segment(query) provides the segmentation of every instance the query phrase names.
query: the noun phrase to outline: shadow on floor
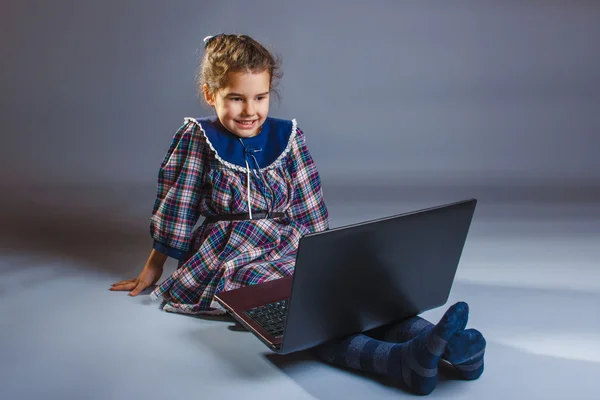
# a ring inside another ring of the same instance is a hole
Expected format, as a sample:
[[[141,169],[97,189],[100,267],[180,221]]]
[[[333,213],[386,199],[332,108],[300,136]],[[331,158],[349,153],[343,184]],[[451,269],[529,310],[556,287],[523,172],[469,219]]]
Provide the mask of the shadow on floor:
[[[152,201],[151,197],[142,203],[149,209],[143,213],[131,210],[131,200],[126,200],[128,192],[114,198],[107,194],[72,189],[72,193],[53,194],[45,192],[38,193],[28,191],[10,199],[3,199],[0,205],[2,225],[0,232],[0,247],[3,256],[1,262],[9,266],[2,269],[3,273],[10,273],[11,269],[17,268],[21,269],[49,263],[73,264],[78,269],[90,269],[130,278],[139,273],[151,251],[152,241],[149,232],[149,225]],[[133,190],[129,196],[135,197]]]

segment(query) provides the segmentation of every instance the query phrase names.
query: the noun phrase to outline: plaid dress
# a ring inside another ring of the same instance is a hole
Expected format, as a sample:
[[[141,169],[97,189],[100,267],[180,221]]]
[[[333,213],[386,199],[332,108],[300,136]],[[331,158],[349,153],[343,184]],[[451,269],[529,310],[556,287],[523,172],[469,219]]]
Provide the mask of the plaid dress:
[[[308,233],[325,230],[329,227],[328,212],[324,202],[319,174],[306,145],[304,133],[297,127],[295,119],[291,121],[267,118],[256,140],[261,141],[260,153],[262,158],[254,164],[248,163],[240,140],[224,130],[216,118],[188,119],[176,133],[159,170],[157,194],[153,209],[150,227],[155,249],[179,260],[178,269],[151,293],[151,298],[164,300],[163,310],[189,314],[217,314],[225,312],[213,298],[216,293],[292,275],[300,237]],[[206,222],[195,228],[200,217],[267,211],[286,213],[285,218]]]

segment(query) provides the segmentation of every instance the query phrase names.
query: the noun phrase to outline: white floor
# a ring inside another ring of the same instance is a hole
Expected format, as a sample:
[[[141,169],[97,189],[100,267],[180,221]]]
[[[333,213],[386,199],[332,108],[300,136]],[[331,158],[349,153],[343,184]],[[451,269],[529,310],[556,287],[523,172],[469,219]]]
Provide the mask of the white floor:
[[[274,355],[249,333],[235,330],[232,321],[181,316],[164,312],[146,296],[131,298],[125,294],[108,292],[109,285],[119,279],[132,276],[142,267],[151,244],[148,234],[148,199],[136,204],[117,195],[98,198],[89,191],[66,200],[64,194],[28,194],[24,197],[15,194],[3,202],[0,254],[0,399],[143,399],[198,398],[227,399],[235,397],[277,399],[382,399],[415,398],[403,390],[387,381],[322,364],[305,353],[283,356]],[[449,302],[467,300],[471,310],[469,326],[479,328],[487,338],[486,371],[477,382],[442,379],[430,398],[459,399],[600,399],[600,386],[595,382],[600,373],[600,245],[600,204],[586,203],[569,204],[495,203],[488,201],[479,204]],[[388,200],[364,204],[333,201],[329,206],[334,226],[434,205],[438,200],[399,203]],[[442,308],[426,312],[427,319],[436,320],[444,312]]]

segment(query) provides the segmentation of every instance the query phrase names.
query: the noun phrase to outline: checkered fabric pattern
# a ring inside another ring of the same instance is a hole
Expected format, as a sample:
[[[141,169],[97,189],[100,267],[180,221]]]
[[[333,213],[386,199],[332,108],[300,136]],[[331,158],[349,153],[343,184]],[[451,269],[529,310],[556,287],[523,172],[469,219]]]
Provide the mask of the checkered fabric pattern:
[[[329,221],[318,172],[306,145],[304,133],[298,128],[290,137],[291,145],[286,149],[287,153],[272,165],[262,169],[263,176],[273,190],[275,211],[287,214],[283,219],[263,220],[204,222],[194,230],[198,217],[248,212],[247,175],[244,171],[232,168],[219,161],[198,124],[187,123],[177,131],[159,170],[157,197],[153,209],[150,232],[156,242],[183,255],[179,263],[179,268],[152,292],[152,297],[165,301],[164,310],[189,314],[215,314],[223,311],[213,298],[216,293],[292,275],[299,241],[304,234],[328,229]],[[253,212],[265,211],[270,203],[251,173],[250,202]]]

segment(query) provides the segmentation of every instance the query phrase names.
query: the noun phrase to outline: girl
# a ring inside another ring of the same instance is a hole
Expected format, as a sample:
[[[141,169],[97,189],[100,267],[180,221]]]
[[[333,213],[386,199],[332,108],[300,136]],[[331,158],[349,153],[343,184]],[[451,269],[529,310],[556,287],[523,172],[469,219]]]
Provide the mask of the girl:
[[[269,101],[277,79],[281,77],[279,63],[266,48],[248,36],[219,34],[205,39],[205,54],[198,72],[198,92],[215,111],[216,117],[197,119],[188,118],[176,134],[159,170],[157,197],[153,208],[150,229],[154,242],[150,256],[138,278],[114,283],[110,290],[127,291],[133,296],[159,281],[167,256],[179,259],[178,269],[151,293],[152,298],[164,300],[163,310],[189,314],[221,314],[225,311],[212,299],[216,293],[292,275],[299,239],[304,235],[329,228],[328,212],[324,201],[319,174],[307,147],[304,134],[293,121],[268,117]],[[324,344],[315,349],[316,354],[330,363],[394,377],[402,381],[416,393],[427,394],[433,390],[437,381],[437,366],[441,357],[454,364],[466,379],[476,379],[482,372],[485,341],[479,332],[465,329],[468,311],[466,303],[457,303],[448,310],[438,325],[433,325],[418,317],[387,327]],[[206,219],[197,229],[193,229],[201,214]]]

